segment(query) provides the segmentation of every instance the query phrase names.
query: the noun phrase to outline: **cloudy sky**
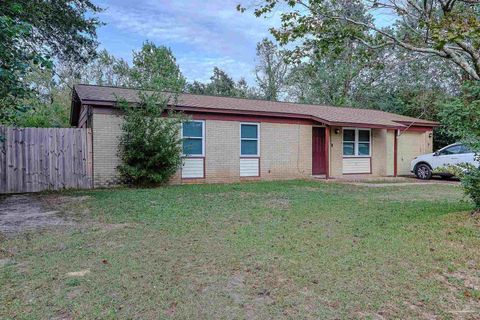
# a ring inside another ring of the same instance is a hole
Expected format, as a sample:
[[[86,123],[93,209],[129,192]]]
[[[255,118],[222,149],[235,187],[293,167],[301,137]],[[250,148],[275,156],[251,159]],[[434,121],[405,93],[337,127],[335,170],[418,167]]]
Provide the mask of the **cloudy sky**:
[[[116,56],[131,62],[132,51],[140,49],[142,44],[146,39],[158,45],[163,45],[171,48],[183,73],[189,81],[198,80],[204,82],[208,81],[212,73],[213,67],[217,66],[238,80],[243,76],[252,86],[254,82],[255,50],[257,42],[266,37],[271,37],[268,31],[270,27],[279,25],[280,10],[287,9],[281,6],[267,18],[256,18],[250,10],[242,14],[236,10],[236,5],[240,3],[250,9],[255,0],[98,0],[94,2],[106,10],[100,14],[100,19],[107,24],[98,30],[98,36],[101,46]],[[375,14],[377,21],[382,25],[387,25],[393,22],[389,14],[380,12]]]
[[[138,50],[141,46],[143,41],[149,40],[158,45],[164,45],[172,48],[183,73],[189,81],[197,80],[207,81],[211,75],[213,67],[217,66],[226,71],[237,80],[241,77],[245,77],[252,85],[254,81],[253,72],[255,61],[255,51],[256,43],[265,37],[269,37],[268,28],[278,23],[278,14],[274,14],[268,18],[255,18],[251,11],[246,13],[240,13],[235,9],[240,0],[176,0],[172,1],[162,0],[97,0],[97,4],[106,9],[100,16],[101,20],[107,24],[98,30],[98,36],[102,48],[106,48],[109,52],[130,62],[133,50]]]

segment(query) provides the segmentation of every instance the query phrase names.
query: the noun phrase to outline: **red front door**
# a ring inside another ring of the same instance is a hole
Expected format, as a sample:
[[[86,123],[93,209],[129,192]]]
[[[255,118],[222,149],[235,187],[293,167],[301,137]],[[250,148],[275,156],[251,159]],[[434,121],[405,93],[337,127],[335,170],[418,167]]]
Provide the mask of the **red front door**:
[[[312,138],[312,175],[322,175],[326,174],[326,152],[325,143],[326,137],[325,132],[325,128],[321,127],[313,127]]]

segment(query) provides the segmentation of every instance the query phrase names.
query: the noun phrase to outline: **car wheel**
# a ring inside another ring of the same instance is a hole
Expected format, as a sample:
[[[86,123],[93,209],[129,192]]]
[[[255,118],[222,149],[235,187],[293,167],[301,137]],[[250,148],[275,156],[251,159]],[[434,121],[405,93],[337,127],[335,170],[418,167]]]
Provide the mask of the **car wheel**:
[[[431,178],[432,174],[432,169],[426,164],[422,164],[424,163],[417,165],[416,169],[415,170],[415,174],[418,179],[427,180],[428,180]]]

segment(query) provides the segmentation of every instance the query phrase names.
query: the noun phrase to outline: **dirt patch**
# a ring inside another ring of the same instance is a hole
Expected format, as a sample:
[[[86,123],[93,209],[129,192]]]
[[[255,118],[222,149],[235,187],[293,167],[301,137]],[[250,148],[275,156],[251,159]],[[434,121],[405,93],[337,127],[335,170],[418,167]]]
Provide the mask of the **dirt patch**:
[[[267,202],[266,200],[265,206],[270,209],[282,210],[286,210],[290,209],[290,200],[287,198],[283,198],[273,197],[275,198],[270,198]]]
[[[74,221],[69,221],[60,211],[54,210],[50,207],[44,205],[35,195],[13,195],[0,198],[0,234],[11,235],[25,231],[43,229],[51,227],[72,225]]]
[[[68,205],[73,203],[77,203],[85,201],[91,198],[90,196],[60,196],[52,194],[53,195],[50,195],[42,196],[41,200],[46,204],[53,207],[58,206]]]

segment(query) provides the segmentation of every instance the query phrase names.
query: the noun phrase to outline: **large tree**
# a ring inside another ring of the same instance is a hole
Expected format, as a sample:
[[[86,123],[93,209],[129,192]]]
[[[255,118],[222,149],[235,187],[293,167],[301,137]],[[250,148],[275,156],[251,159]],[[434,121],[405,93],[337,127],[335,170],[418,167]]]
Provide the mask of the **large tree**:
[[[314,0],[264,0],[255,6],[255,16],[266,16],[282,4],[287,7],[281,9],[281,27],[271,29],[272,33],[281,44],[300,42],[292,57],[301,58],[314,52],[320,52],[325,49],[340,48],[345,39],[351,39],[371,49],[379,50],[386,47],[399,48],[427,55],[436,56],[454,63],[463,70],[468,78],[480,80],[480,22],[479,15],[480,5],[479,1],[466,0]],[[385,27],[385,17],[394,23]],[[244,11],[244,7],[238,6],[239,10]]]
[[[143,45],[141,50],[133,53],[133,65],[130,71],[130,82],[131,86],[139,88],[156,90],[160,88],[164,90],[179,92],[183,90],[186,83],[185,79],[182,74],[174,56],[172,52],[169,48],[162,46],[158,46],[151,42],[146,41]]]
[[[21,103],[23,98],[34,92],[25,80],[29,72],[38,68],[52,68],[52,60],[63,61],[72,61],[85,63],[94,56],[97,45],[96,36],[96,29],[100,24],[95,15],[101,9],[88,0],[73,0],[51,1],[29,0],[5,0],[0,2],[0,122],[6,123],[14,119],[13,115],[24,109]]]
[[[186,85],[186,91],[189,93],[205,95],[212,95],[232,97],[253,98],[257,98],[259,95],[254,88],[248,86],[246,80],[242,78],[237,82],[223,70],[217,67],[214,67],[212,76],[210,78],[210,82],[206,83],[203,83],[199,81],[195,81]]]
[[[289,69],[285,59],[284,53],[271,41],[267,39],[264,39],[258,43],[256,49],[257,61],[255,69],[256,81],[261,91],[262,96],[267,100],[278,100],[280,95],[285,88],[285,84]]]
[[[363,91],[362,89],[366,83],[375,81],[373,75],[377,69],[383,69],[383,64],[382,59],[380,59],[369,50],[350,41],[345,41],[344,46],[342,50],[324,50],[323,55],[313,54],[305,61],[294,66],[288,77],[288,91],[290,100],[311,103],[326,104],[340,106],[351,106],[355,104],[358,93]],[[370,76],[372,80],[366,78]]]

